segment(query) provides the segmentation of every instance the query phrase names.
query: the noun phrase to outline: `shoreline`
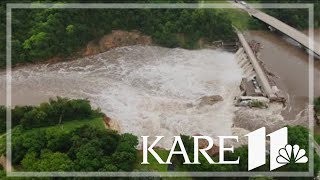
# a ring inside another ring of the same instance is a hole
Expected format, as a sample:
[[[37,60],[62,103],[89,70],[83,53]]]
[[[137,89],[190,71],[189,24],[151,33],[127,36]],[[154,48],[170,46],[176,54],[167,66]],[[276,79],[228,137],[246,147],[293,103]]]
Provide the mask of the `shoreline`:
[[[76,52],[65,57],[59,56],[49,58],[44,60],[19,64],[12,65],[12,70],[14,70],[25,67],[37,65],[51,65],[63,62],[67,62],[100,54],[111,50],[116,48],[135,45],[143,45],[165,47],[155,43],[150,36],[144,34],[136,30],[129,31],[119,30],[112,30],[112,32],[103,36],[99,39],[92,40],[87,43],[86,46]],[[202,38],[197,43],[199,47],[192,49],[187,50],[211,49],[218,49],[222,48],[229,52],[231,46],[236,46],[236,42],[228,43],[223,42],[225,41],[217,41],[209,43],[204,42]],[[4,68],[0,68],[0,73],[5,72],[7,67],[2,67]],[[174,47],[178,48],[187,49],[182,47]]]
[[[47,59],[38,61],[12,65],[12,70],[18,69],[18,68],[31,66],[38,65],[50,65],[58,63],[71,61],[92,56],[98,54],[103,53],[116,48],[121,47],[133,45],[157,45],[152,42],[151,37],[143,34],[140,32],[135,30],[129,31],[117,30],[113,30],[112,32],[103,36],[99,39],[95,39],[88,42],[84,47],[77,51],[65,57],[59,56],[52,57]],[[6,67],[0,69],[0,73],[6,71]]]

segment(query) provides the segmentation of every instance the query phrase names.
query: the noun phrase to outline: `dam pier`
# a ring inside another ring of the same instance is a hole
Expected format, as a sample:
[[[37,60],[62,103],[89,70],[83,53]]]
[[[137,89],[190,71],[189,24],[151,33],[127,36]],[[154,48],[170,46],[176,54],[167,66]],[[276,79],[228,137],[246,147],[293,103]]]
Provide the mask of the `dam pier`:
[[[286,99],[283,93],[277,86],[270,76],[267,75],[266,70],[262,65],[255,52],[254,52],[242,33],[235,28],[239,41],[239,48],[235,55],[239,65],[244,69],[245,76],[241,82],[240,88],[242,92],[240,97],[236,98],[238,99],[237,105],[241,105],[241,101],[250,101],[250,100],[266,102],[280,102],[285,103]]]

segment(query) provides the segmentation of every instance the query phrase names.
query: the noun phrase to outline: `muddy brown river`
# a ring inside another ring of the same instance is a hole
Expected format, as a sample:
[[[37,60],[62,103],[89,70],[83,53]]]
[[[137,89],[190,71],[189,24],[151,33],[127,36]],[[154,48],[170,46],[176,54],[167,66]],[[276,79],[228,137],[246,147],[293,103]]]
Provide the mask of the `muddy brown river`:
[[[308,65],[308,53],[303,49],[296,42],[289,38],[285,36],[271,32],[254,31],[246,32],[246,38],[249,40],[254,40],[260,42],[262,45],[262,47],[260,55],[260,59],[265,63],[266,67],[270,70],[278,77],[277,80],[278,86],[289,94],[288,107],[282,114],[285,119],[291,119],[298,118],[295,116],[304,109],[305,109],[308,104],[308,88],[309,84]],[[320,59],[315,59],[314,64],[315,64],[314,73],[314,96],[320,96]],[[315,38],[317,42],[320,42],[320,28],[315,31]],[[316,130],[320,133],[320,129],[317,125]]]

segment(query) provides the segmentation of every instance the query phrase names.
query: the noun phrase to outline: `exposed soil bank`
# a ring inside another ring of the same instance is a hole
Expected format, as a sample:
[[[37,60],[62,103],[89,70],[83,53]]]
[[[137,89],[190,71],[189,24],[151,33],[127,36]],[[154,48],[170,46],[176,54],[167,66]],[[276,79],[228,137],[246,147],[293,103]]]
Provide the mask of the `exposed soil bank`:
[[[128,46],[139,45],[156,45],[152,40],[151,36],[146,35],[136,30],[129,31],[119,30],[114,30],[108,34],[103,36],[102,38],[90,41],[86,46],[86,47],[79,51],[74,53],[67,57],[63,57],[59,56],[50,58],[46,60],[33,62],[33,63],[20,64],[16,64],[13,69],[18,69],[16,68],[22,67],[31,66],[35,64],[54,64],[60,62],[71,61],[73,60],[90,56],[105,52],[115,48]],[[202,38],[198,40],[197,45],[199,48],[203,48],[214,49],[223,48],[221,44],[224,42],[220,41],[209,43],[205,42]],[[229,43],[227,48],[234,48],[233,43]],[[185,38],[181,35],[177,35],[181,41]],[[0,69],[0,72],[6,71],[4,69]]]
[[[59,56],[54,57],[41,61],[31,62],[33,63],[16,64],[13,68],[13,69],[17,69],[23,67],[33,66],[34,65],[49,64],[49,65],[61,62],[69,61],[94,55],[119,47],[129,46],[134,45],[152,45],[154,44],[151,37],[143,34],[141,32],[134,30],[132,31],[114,30],[111,33],[104,36],[101,39],[89,41],[86,47],[79,51],[67,57],[63,57]],[[0,69],[0,72],[4,72],[6,70],[4,69]]]
[[[120,30],[114,30],[109,34],[104,36],[98,41],[92,41],[88,43],[87,47],[83,50],[82,51],[82,56],[87,56],[94,55],[119,47],[137,45],[151,45],[152,43],[152,38],[149,36],[143,34],[138,31],[131,31],[131,32]]]

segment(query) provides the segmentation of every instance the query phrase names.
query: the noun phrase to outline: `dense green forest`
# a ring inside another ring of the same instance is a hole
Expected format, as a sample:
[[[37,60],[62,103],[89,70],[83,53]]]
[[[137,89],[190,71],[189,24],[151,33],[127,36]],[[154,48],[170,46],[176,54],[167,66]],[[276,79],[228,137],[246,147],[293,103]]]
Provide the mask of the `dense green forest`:
[[[215,10],[209,9],[117,9],[14,9],[12,12],[12,63],[17,64],[40,61],[59,56],[66,57],[78,51],[82,48],[91,40],[97,39],[108,33],[115,29],[128,30],[137,30],[151,36],[157,44],[168,47],[175,47],[180,46],[186,48],[194,48],[199,39],[203,37],[206,41],[223,40],[234,40],[235,36],[230,21],[225,14]],[[0,12],[3,16],[5,12],[4,3],[2,3]],[[4,67],[4,57],[2,53],[0,66]],[[1,52],[5,52],[5,43],[1,43]],[[1,27],[5,27],[5,21],[1,21]],[[4,31],[2,34],[2,42],[4,42]],[[63,1],[66,2],[82,2],[80,1]],[[137,2],[152,2],[150,1],[134,1]],[[98,1],[101,2],[114,2],[112,1]],[[6,28],[1,28],[2,32]],[[182,36],[182,40],[178,38]]]
[[[157,44],[167,47],[171,47],[196,48],[198,39],[202,38],[207,41],[223,40],[228,41],[234,40],[235,36],[231,26],[231,20],[225,13],[218,10],[210,9],[131,9],[127,10],[107,9],[16,9],[12,11],[12,61],[13,65],[33,62],[43,61],[53,57],[60,57],[65,58],[75,54],[85,46],[88,42],[99,38],[115,29],[130,30],[139,30],[145,34],[150,35]],[[268,13],[291,25],[300,29],[304,29],[308,27],[308,14],[307,10],[295,9],[267,9]],[[0,36],[1,40],[0,47],[0,68],[5,66],[5,22],[5,2],[88,2],[79,0],[63,1],[34,1],[30,0],[25,1],[7,0],[0,3]],[[320,27],[320,4],[319,0],[310,0],[305,2],[315,3],[315,26]],[[251,0],[255,2],[269,3],[271,2],[292,3],[301,1],[295,0],[276,0],[272,1],[266,0]],[[179,3],[197,2],[197,0],[175,0],[173,1],[160,1],[163,2],[181,2]],[[132,1],[127,1],[100,0],[91,2],[134,2]],[[149,0],[140,0],[135,2],[160,2]]]
[[[171,47],[196,48],[198,39],[202,38],[208,41],[222,40],[231,41],[236,37],[231,26],[233,18],[237,19],[237,16],[230,17],[223,11],[212,9],[130,9],[123,10],[117,9],[16,9],[12,11],[12,61],[13,65],[26,63],[43,61],[53,57],[67,57],[71,55],[76,55],[89,41],[98,39],[115,29],[130,30],[139,30],[145,34],[150,35],[157,44],[167,47]],[[304,29],[308,27],[308,14],[307,10],[295,9],[267,9],[268,13],[299,29]],[[45,0],[47,1],[29,0],[20,1],[14,0],[6,0],[0,2],[0,36],[1,40],[0,47],[0,68],[5,66],[5,31],[6,27],[5,14],[5,4],[9,2],[87,2],[89,1],[73,0],[66,1]],[[319,0],[310,0],[302,2],[308,2],[315,3],[315,26],[320,27],[320,4]],[[154,0],[117,1],[113,0],[97,0],[92,2],[104,3],[113,2],[158,2]],[[300,0],[275,0],[271,1],[267,0],[253,0],[251,1],[266,3],[275,2],[288,3],[301,2]],[[159,2],[180,2],[181,3],[197,2],[197,0],[164,0]],[[239,17],[243,15],[239,11]],[[260,24],[255,22],[256,26]]]
[[[130,134],[118,134],[114,131],[110,130],[104,130],[88,126],[83,126],[69,132],[62,129],[58,130],[44,129],[34,129],[31,131],[24,131],[18,128],[15,129],[12,136],[13,141],[12,150],[12,162],[14,166],[21,166],[22,169],[26,171],[111,171],[133,171],[133,164],[136,160],[136,150],[135,148],[138,143],[137,137]]]
[[[114,131],[104,127],[102,120],[103,114],[98,111],[91,108],[89,101],[80,99],[71,99],[57,97],[57,99],[52,99],[47,103],[43,103],[39,106],[21,106],[15,107],[12,111],[12,122],[14,126],[12,130],[12,164],[20,170],[29,171],[133,171],[133,165],[136,161],[136,147],[138,143],[137,137],[126,133],[121,135]],[[5,155],[5,136],[1,136],[0,141],[0,153]],[[5,125],[4,119],[5,115],[3,106],[1,109],[1,125]],[[100,123],[95,126],[96,120]]]

